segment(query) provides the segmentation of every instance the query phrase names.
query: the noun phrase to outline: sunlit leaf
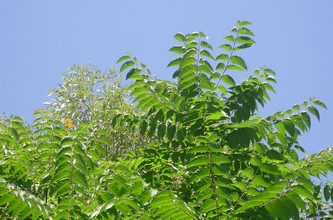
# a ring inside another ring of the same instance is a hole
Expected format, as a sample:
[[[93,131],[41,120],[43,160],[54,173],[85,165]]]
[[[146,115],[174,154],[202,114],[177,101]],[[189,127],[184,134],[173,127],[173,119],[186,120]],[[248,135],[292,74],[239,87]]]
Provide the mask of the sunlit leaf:
[[[176,33],[174,36],[175,39],[180,42],[184,42],[185,40],[185,36],[181,33]]]
[[[241,57],[237,56],[233,56],[232,55],[231,60],[232,63],[237,65],[241,67],[246,70],[247,70],[247,66],[245,62]]]
[[[122,72],[128,68],[132,67],[135,63],[135,62],[131,60],[129,61],[128,61],[122,64],[122,66],[120,68],[120,72]]]
[[[118,63],[122,62],[126,60],[130,60],[128,59],[132,58],[128,55],[127,55],[120,57],[117,61],[116,63]]]
[[[235,86],[235,82],[233,78],[230,76],[226,74],[222,76],[222,80],[227,84],[231,86]]]

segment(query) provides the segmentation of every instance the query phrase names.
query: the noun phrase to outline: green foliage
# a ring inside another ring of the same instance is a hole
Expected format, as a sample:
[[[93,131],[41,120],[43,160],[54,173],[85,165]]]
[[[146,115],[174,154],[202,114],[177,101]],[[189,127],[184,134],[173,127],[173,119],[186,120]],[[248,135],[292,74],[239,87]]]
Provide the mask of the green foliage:
[[[0,118],[0,218],[41,219],[281,219],[331,219],[333,214],[333,189],[332,182],[315,183],[314,179],[333,174],[333,147],[300,159],[299,153],[304,151],[298,141],[299,136],[310,129],[312,116],[321,119],[317,107],[326,108],[325,104],[312,98],[285,111],[281,111],[264,118],[259,115],[258,106],[264,107],[276,82],[274,70],[264,67],[257,69],[239,84],[232,75],[247,71],[248,67],[244,59],[237,55],[238,51],[251,47],[255,42],[247,21],[239,21],[217,51],[207,40],[207,36],[201,32],[187,34],[177,33],[174,38],[180,43],[169,50],[178,56],[167,65],[174,68],[174,82],[156,79],[146,66],[130,55],[123,56],[118,60],[121,72],[126,71],[126,78],[132,82],[127,88],[122,86],[114,70],[104,74],[89,67],[74,67],[69,75],[64,75],[64,84],[53,92],[54,100],[48,104],[47,110],[40,109],[35,112],[36,119],[32,125],[26,125],[20,117]]]

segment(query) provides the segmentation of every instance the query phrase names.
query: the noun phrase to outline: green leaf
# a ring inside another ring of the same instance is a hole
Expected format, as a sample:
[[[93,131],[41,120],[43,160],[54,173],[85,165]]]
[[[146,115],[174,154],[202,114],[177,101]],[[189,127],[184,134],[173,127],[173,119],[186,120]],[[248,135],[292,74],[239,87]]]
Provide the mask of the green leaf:
[[[246,43],[242,44],[236,47],[236,49],[239,49],[237,50],[242,49],[246,49],[251,47],[253,43]]]
[[[122,62],[126,60],[129,60],[130,58],[130,56],[128,55],[126,55],[121,57],[117,60],[116,64],[117,63],[118,63]]]
[[[234,36],[230,35],[223,38],[228,41],[233,43],[234,41]]]
[[[138,76],[142,71],[141,69],[137,68],[133,68],[127,73],[126,78],[126,80],[131,79],[137,78],[135,77]]]
[[[205,41],[201,41],[200,43],[201,47],[206,48],[212,50],[214,50],[212,46],[208,43]]]
[[[237,65],[228,65],[226,68],[226,70],[239,71],[243,72],[245,70],[243,68]]]
[[[299,218],[299,214],[298,209],[294,203],[289,200],[289,199],[284,197],[284,198],[279,199],[272,202],[265,206],[265,209],[274,217],[280,219],[297,219]]]
[[[225,64],[223,63],[218,63],[217,67],[216,65],[216,70],[224,70],[225,66]]]
[[[222,76],[222,78],[223,82],[224,82],[229,85],[233,87],[234,85],[235,87],[235,82],[233,78],[230,76],[226,74]]]
[[[260,170],[263,172],[264,172],[275,175],[280,175],[281,173],[277,166],[272,164],[264,163],[263,162],[260,166]]]
[[[200,156],[192,160],[188,163],[188,168],[192,167],[196,167],[204,165],[208,165],[209,163],[209,159],[205,156]]]
[[[230,52],[232,50],[232,46],[229,44],[224,44],[220,46],[220,48],[228,52]]]
[[[174,66],[178,66],[182,63],[183,59],[182,58],[178,58],[176,59],[171,61],[167,66],[168,67]]]
[[[228,163],[230,163],[230,159],[226,156],[222,154],[214,154],[211,159],[213,163],[218,165]]]
[[[199,35],[199,33],[198,32],[194,32],[190,34],[187,34],[185,37],[185,41],[188,42],[194,41]]]
[[[175,46],[174,46],[170,49],[168,50],[171,52],[178,54],[184,54],[185,50],[183,46],[177,46],[179,45]]]
[[[219,54],[216,58],[216,60],[220,60],[225,61],[229,59],[229,56],[226,54]]]
[[[174,37],[176,40],[180,42],[184,42],[185,40],[185,36],[181,33],[179,32],[175,34]]]
[[[128,68],[133,66],[135,63],[135,62],[131,60],[129,61],[128,61],[122,64],[122,66],[120,68],[120,72],[122,72]]]
[[[200,55],[210,58],[210,59],[215,60],[214,56],[213,56],[206,50],[202,50],[200,53]]]
[[[157,135],[159,139],[163,139],[164,136],[166,131],[166,127],[164,123],[163,123],[158,126]]]
[[[318,106],[323,107],[321,108],[327,109],[327,106],[322,102],[318,100],[314,100],[313,103]]]
[[[324,197],[327,202],[330,198],[331,194],[331,190],[329,185],[325,185],[324,189],[323,190]]]
[[[232,55],[231,60],[232,63],[237,65],[241,67],[246,70],[247,70],[247,66],[245,62],[241,57],[237,56],[233,56]]]
[[[201,73],[199,73],[199,81],[202,89],[205,89],[212,90],[213,88],[212,84],[209,79],[206,75],[207,74]]]
[[[217,209],[215,200],[211,199],[207,199],[201,206],[201,211],[202,213],[206,213],[213,210]]]
[[[190,65],[194,64],[196,61],[196,59],[192,57],[190,57],[184,60],[183,61],[180,66],[179,68],[181,68],[181,69]]]
[[[320,122],[320,115],[318,110],[313,106],[309,106],[308,109],[311,114],[315,116],[316,116],[316,117]]]
[[[238,26],[243,27],[247,26],[252,25],[252,23],[248,21],[238,21],[237,24]]]
[[[245,168],[243,171],[242,169],[242,173],[245,177],[249,178],[252,178],[254,174],[254,169],[252,167],[249,167]]]
[[[254,44],[255,42],[254,40],[249,37],[245,36],[239,36],[236,38],[236,42],[240,44]]]
[[[176,130],[176,129],[175,125],[171,125],[167,127],[167,137],[170,142],[173,138],[175,134]]]
[[[252,30],[251,32],[248,28],[242,27],[243,28],[239,28],[239,34],[243,35],[254,36],[254,33],[253,35]]]

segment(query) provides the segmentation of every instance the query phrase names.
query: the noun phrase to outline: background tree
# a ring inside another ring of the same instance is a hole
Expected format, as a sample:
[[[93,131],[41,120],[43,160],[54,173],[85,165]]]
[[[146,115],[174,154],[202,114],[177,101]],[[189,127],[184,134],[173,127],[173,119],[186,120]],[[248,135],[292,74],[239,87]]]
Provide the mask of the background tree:
[[[219,46],[220,52],[215,51],[207,41],[206,35],[201,32],[186,34],[177,33],[174,38],[180,43],[169,50],[180,55],[169,63],[168,67],[176,67],[173,77],[175,82],[156,79],[146,66],[130,55],[123,56],[117,61],[121,64],[120,71],[129,70],[125,77],[133,82],[125,90],[114,77],[97,73],[90,67],[75,67],[70,75],[65,75],[64,84],[54,91],[54,101],[48,104],[48,110],[40,109],[35,112],[36,119],[30,127],[19,117],[4,118],[0,124],[0,218],[61,219],[277,219],[331,219],[333,214],[333,191],[331,182],[314,183],[313,178],[327,175],[333,172],[333,149],[329,148],[304,158],[299,158],[299,152],[304,152],[298,141],[299,136],[311,128],[311,115],[319,119],[318,106],[326,108],[325,104],[312,98],[285,111],[281,111],[268,117],[260,117],[258,110],[260,104],[263,108],[269,99],[269,93],[274,91],[274,71],[263,66],[238,84],[231,75],[235,72],[247,70],[246,62],[236,53],[255,44],[248,21],[239,21],[226,38],[226,43]],[[107,151],[119,138],[117,131],[126,142],[117,142],[123,151],[111,159]]]
[[[70,68],[68,73],[62,75],[63,79],[63,83],[56,89],[51,90],[50,95],[53,97],[51,101],[45,103],[47,110],[52,118],[63,122],[64,126],[73,129],[77,129],[79,125],[84,125],[90,127],[91,136],[96,138],[97,141],[102,141],[104,149],[102,154],[110,159],[114,159],[133,149],[145,144],[144,138],[137,134],[135,134],[125,125],[117,127],[111,127],[111,122],[113,117],[116,112],[127,112],[134,115],[138,113],[126,99],[128,97],[126,89],[122,83],[120,75],[112,68],[104,72],[91,65],[82,67],[80,66],[74,66]]]

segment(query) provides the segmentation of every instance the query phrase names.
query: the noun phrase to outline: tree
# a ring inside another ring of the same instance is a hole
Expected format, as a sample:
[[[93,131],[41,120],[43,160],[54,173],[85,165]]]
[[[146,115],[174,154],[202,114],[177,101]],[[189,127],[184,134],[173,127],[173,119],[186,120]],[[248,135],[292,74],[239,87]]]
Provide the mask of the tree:
[[[333,214],[333,192],[332,183],[326,182],[314,183],[313,178],[327,175],[333,172],[333,148],[329,148],[304,158],[299,158],[298,152],[304,152],[298,141],[299,136],[311,128],[311,115],[319,119],[318,106],[326,108],[325,104],[314,98],[292,108],[264,118],[259,116],[258,105],[264,107],[269,98],[269,93],[274,91],[274,71],[262,66],[239,84],[232,77],[233,71],[247,71],[247,64],[236,52],[249,48],[254,42],[248,21],[239,21],[226,38],[227,43],[220,45],[221,52],[216,55],[205,34],[201,32],[186,34],[176,33],[175,38],[180,44],[169,49],[180,56],[167,65],[176,69],[173,75],[174,82],[156,79],[146,66],[130,55],[119,58],[121,72],[128,71],[125,78],[133,82],[125,89],[130,93],[121,100],[128,107],[111,109],[104,126],[97,125],[108,105],[99,105],[94,112],[84,107],[85,114],[77,114],[84,119],[65,124],[63,119],[75,119],[71,114],[77,111],[77,107],[64,109],[65,116],[58,117],[54,111],[38,110],[33,125],[26,125],[19,116],[2,120],[0,130],[1,151],[0,174],[0,216],[16,218],[93,219],[308,219],[312,218],[331,219]],[[124,129],[147,140],[127,154],[121,154],[111,159],[105,155],[104,137],[97,135],[100,130],[116,129]],[[122,87],[111,87],[110,93],[122,91]],[[57,97],[67,97],[69,93],[65,93]],[[54,107],[64,100],[57,100]],[[101,103],[109,103],[102,98]],[[97,132],[91,132],[92,126]]]

